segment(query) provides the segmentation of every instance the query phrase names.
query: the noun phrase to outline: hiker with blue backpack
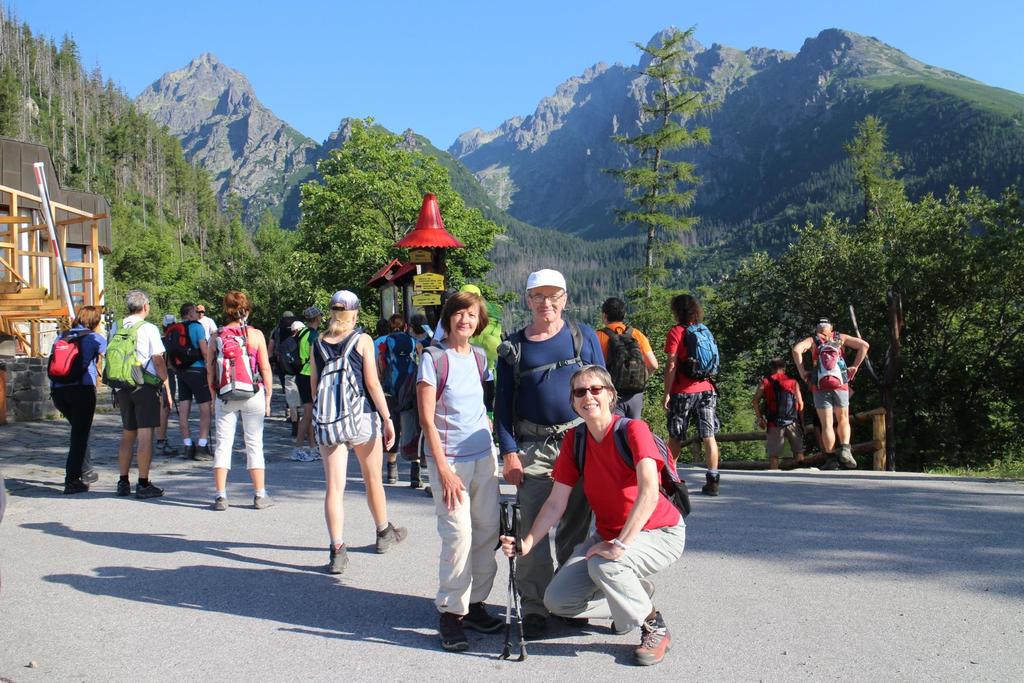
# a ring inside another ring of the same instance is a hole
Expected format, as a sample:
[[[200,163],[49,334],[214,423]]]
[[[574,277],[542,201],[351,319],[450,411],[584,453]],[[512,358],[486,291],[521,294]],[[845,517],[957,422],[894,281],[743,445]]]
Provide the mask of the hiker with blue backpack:
[[[786,374],[786,361],[782,358],[774,358],[769,363],[769,373],[763,379],[756,390],[752,401],[757,428],[766,430],[765,450],[769,460],[769,469],[779,469],[779,460],[787,442],[793,455],[795,467],[803,464],[803,417],[804,405],[802,393],[797,382]]]
[[[397,458],[399,451],[410,464],[410,487],[418,489],[421,485],[421,468],[419,444],[420,439],[419,416],[416,398],[416,378],[419,361],[424,347],[408,330],[404,318],[397,313],[389,318],[390,332],[384,339],[380,355],[382,359],[381,365],[382,385],[387,396],[389,413],[394,418],[396,435],[394,444],[389,448],[387,471],[387,483],[398,483],[398,467]]]
[[[680,456],[681,443],[685,440],[691,420],[696,420],[697,433],[705,451],[706,481],[701,493],[711,496],[719,495],[720,475],[718,471],[719,451],[715,435],[720,431],[720,422],[717,413],[717,392],[713,379],[720,369],[720,359],[717,345],[711,332],[703,322],[704,313],[699,301],[688,293],[671,298],[671,309],[677,324],[668,331],[665,346],[667,361],[665,374],[663,407],[667,413],[667,430],[670,438],[668,442],[675,462]]]
[[[64,494],[68,495],[89,491],[89,483],[93,483],[99,478],[89,463],[89,438],[96,409],[97,362],[106,351],[107,341],[97,330],[102,319],[100,308],[93,306],[81,306],[70,330],[61,334],[52,348],[47,370],[51,383],[51,395],[54,405],[67,420],[71,428],[69,448],[65,466]]]
[[[503,460],[503,476],[508,483],[516,486],[522,524],[529,528],[553,488],[552,471],[563,435],[582,421],[567,399],[570,379],[575,370],[586,365],[604,365],[604,360],[597,338],[592,327],[561,317],[569,299],[564,276],[556,270],[544,269],[529,274],[526,285],[526,301],[532,320],[526,327],[511,334],[498,348],[498,372],[494,414],[497,437]],[[555,569],[550,552],[537,552],[525,557],[518,564],[518,586],[522,595],[523,627],[526,638],[540,638],[548,631],[548,613],[542,598]],[[581,486],[576,486],[555,534],[555,558],[560,566],[567,561],[576,545],[586,539],[592,515]],[[583,626],[585,621],[566,621],[569,626]],[[545,536],[537,542],[546,547],[549,539]]]
[[[344,512],[343,499],[347,477],[348,452],[354,450],[363,477],[368,506],[376,528],[376,553],[385,553],[407,536],[407,530],[389,522],[382,476],[383,449],[391,446],[395,437],[392,419],[379,378],[373,339],[357,325],[360,303],[356,293],[339,289],[331,298],[328,328],[316,341],[312,349],[311,388],[314,398],[312,416],[326,482],[324,510],[330,540],[327,572],[333,574],[343,574],[349,562],[344,536]]]
[[[580,479],[587,502],[594,512],[595,529],[577,548],[554,576],[544,594],[544,604],[552,614],[571,619],[611,619],[613,632],[622,635],[640,628],[640,643],[633,653],[638,665],[653,665],[662,661],[671,644],[671,634],[653,601],[654,585],[648,578],[672,565],[683,553],[686,533],[683,517],[689,510],[689,502],[664,443],[654,436],[646,422],[612,414],[618,398],[610,375],[603,367],[591,365],[577,370],[570,380],[568,397],[573,409],[584,422],[565,433],[553,471],[553,488],[520,544],[523,561],[536,553],[547,554],[546,534],[559,522]],[[510,558],[517,552],[514,537],[501,536],[502,550]]]
[[[485,302],[480,295],[470,292],[459,292],[448,298],[443,307],[439,326],[445,330],[444,340],[427,348],[418,369],[417,396],[426,456],[433,460],[432,494],[441,546],[439,565],[439,586],[434,603],[440,613],[439,631],[442,649],[461,652],[469,647],[464,628],[490,633],[500,630],[504,622],[485,611],[484,601],[491,592],[497,569],[494,550],[498,535],[499,515],[499,481],[490,425],[484,400],[484,386],[492,381],[484,350],[471,344],[471,338],[487,327],[488,321]]]
[[[825,455],[825,463],[821,466],[821,470],[838,470],[841,465],[848,469],[856,468],[856,461],[852,454],[849,408],[850,384],[867,356],[869,345],[866,340],[836,332],[830,320],[822,317],[816,325],[814,334],[795,344],[792,349],[792,356],[802,380],[811,390],[815,408],[820,425],[821,444]],[[847,365],[845,357],[846,348],[856,351],[852,365]],[[804,366],[804,354],[811,352],[811,371]],[[838,435],[839,453],[834,452]]]

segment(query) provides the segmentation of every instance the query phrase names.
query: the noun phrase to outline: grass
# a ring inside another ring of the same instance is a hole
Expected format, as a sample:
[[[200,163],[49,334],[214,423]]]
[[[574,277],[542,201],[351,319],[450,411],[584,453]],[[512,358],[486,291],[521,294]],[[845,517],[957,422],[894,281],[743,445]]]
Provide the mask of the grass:
[[[869,89],[882,90],[897,86],[918,85],[956,96],[970,101],[985,109],[1019,121],[1024,113],[1024,95],[1011,91],[975,82],[924,76],[917,77],[913,76],[895,75],[891,76],[879,76],[856,80]]]
[[[986,467],[973,468],[955,467],[941,467],[928,469],[927,473],[951,476],[960,476],[1009,479],[1024,479],[1024,459],[1011,458],[1004,460],[996,460]]]

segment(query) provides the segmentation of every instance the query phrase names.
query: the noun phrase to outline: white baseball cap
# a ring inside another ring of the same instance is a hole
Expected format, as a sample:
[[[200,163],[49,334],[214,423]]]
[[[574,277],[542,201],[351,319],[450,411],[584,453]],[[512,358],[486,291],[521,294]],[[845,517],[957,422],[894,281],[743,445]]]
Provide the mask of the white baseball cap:
[[[541,269],[541,270],[533,272],[528,276],[526,288],[528,290],[544,286],[550,286],[559,288],[563,290],[567,290],[566,283],[564,277],[559,271],[551,269]]]
[[[330,308],[336,310],[344,310],[351,311],[360,309],[360,302],[358,296],[354,293],[348,290],[339,290],[334,293],[330,302]]]
[[[163,318],[163,326],[166,327],[176,323],[176,317],[172,314],[165,314]]]
[[[291,323],[290,328],[291,331],[294,332],[300,331],[307,326],[301,321],[296,320]]]

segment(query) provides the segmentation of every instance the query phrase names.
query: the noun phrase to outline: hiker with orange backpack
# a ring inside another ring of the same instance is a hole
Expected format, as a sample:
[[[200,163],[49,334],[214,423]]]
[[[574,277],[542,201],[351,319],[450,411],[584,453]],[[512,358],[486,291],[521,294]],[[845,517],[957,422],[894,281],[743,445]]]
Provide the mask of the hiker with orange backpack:
[[[769,373],[762,381],[755,392],[753,400],[753,407],[758,428],[766,430],[766,442],[765,447],[769,460],[769,468],[774,470],[779,468],[779,459],[787,441],[798,467],[803,461],[803,440],[802,419],[804,404],[801,391],[797,382],[786,374],[786,361],[782,358],[773,358],[769,364]],[[762,413],[762,399],[765,405]]]
[[[74,494],[89,491],[89,484],[97,481],[97,475],[88,462],[89,437],[96,409],[97,360],[105,353],[107,345],[106,339],[96,331],[101,320],[100,308],[93,306],[84,306],[79,309],[78,314],[70,330],[62,334],[54,344],[48,365],[48,375],[51,381],[51,395],[55,406],[68,421],[71,428],[70,442],[65,468],[64,494]]]
[[[852,454],[849,415],[849,384],[854,378],[869,349],[868,341],[835,331],[831,322],[825,317],[818,321],[813,335],[802,340],[792,347],[792,357],[803,381],[811,390],[815,407],[821,426],[822,445],[826,458],[821,470],[837,470],[841,465],[850,470],[857,466]],[[853,349],[856,353],[853,363],[848,366],[845,359],[846,348]],[[803,357],[809,350],[811,354],[811,371],[804,368]],[[836,436],[839,440],[839,456],[835,452]],[[838,424],[833,428],[833,416]]]
[[[498,535],[499,515],[499,496],[497,464],[484,397],[484,385],[493,381],[484,350],[471,344],[470,339],[488,326],[485,300],[479,294],[463,291],[450,296],[442,309],[440,324],[445,333],[445,339],[427,348],[419,367],[416,389],[426,457],[432,458],[434,477],[431,489],[441,542],[439,566],[439,586],[434,603],[440,613],[439,631],[442,649],[461,652],[469,647],[463,628],[488,634],[500,630],[503,622],[486,611],[484,601],[490,593],[497,571],[494,550]]]
[[[226,488],[237,423],[241,420],[247,465],[254,491],[253,507],[258,510],[268,508],[273,504],[266,492],[263,440],[264,420],[270,413],[273,378],[265,337],[261,331],[246,324],[252,308],[249,298],[242,291],[232,290],[226,293],[223,300],[223,316],[228,322],[217,330],[213,343],[207,345],[206,366],[208,384],[215,401],[215,415],[218,438],[214,454],[213,466],[216,491],[212,510],[225,511],[229,506]]]

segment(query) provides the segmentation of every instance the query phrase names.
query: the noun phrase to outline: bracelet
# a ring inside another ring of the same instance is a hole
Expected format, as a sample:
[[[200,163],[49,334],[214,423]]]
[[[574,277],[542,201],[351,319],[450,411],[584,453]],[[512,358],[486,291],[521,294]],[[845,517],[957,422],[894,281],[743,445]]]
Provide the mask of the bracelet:
[[[611,539],[611,544],[623,550],[628,550],[629,546],[621,541],[618,537]]]

